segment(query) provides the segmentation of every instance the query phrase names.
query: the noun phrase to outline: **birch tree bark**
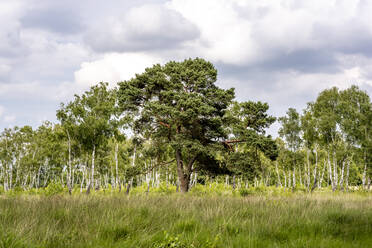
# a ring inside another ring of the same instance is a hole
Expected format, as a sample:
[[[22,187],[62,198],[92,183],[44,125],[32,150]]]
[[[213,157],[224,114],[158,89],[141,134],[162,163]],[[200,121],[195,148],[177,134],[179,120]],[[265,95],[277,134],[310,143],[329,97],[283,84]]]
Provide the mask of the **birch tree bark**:
[[[350,160],[348,160],[347,165],[346,178],[345,182],[346,186],[345,184],[346,190],[347,191],[348,191],[349,185],[349,174]]]
[[[67,184],[69,193],[71,196],[72,192],[70,191],[72,191],[71,178],[71,170],[72,172],[71,166],[72,168],[71,163],[71,140],[69,132],[67,130],[68,142],[68,173]]]
[[[345,159],[342,163],[341,176],[339,184],[340,189],[343,191],[344,189],[343,185],[344,181],[344,173],[345,163]]]
[[[366,154],[366,150],[364,153],[364,162],[365,160],[364,167],[362,181],[362,187],[365,188],[366,178],[367,164],[366,159],[367,161],[366,156],[367,156]]]
[[[118,164],[118,143],[116,143],[115,150],[115,171],[116,175],[115,182],[115,189],[119,183],[119,179]]]
[[[278,180],[278,184],[279,184],[281,188],[282,186],[282,182],[281,184],[280,176],[278,168],[278,165],[277,160],[275,163],[277,176]]]

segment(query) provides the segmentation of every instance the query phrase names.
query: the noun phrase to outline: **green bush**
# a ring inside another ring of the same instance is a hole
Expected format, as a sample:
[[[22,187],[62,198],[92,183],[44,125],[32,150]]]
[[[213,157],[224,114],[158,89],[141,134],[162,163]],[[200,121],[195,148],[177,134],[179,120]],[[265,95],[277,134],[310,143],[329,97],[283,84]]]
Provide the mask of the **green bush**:
[[[251,189],[247,188],[241,188],[239,191],[240,196],[244,197],[250,195],[254,194],[253,193]]]
[[[64,190],[64,189],[60,183],[52,182],[45,188],[44,192],[46,194],[44,195],[50,196],[62,193]]]
[[[155,192],[165,194],[170,194],[176,192],[176,186],[170,185],[171,184],[166,185],[165,183],[161,183],[160,182],[159,187],[153,188],[154,189],[153,192]],[[147,188],[146,189],[147,191]]]
[[[231,195],[233,194],[233,190],[231,186],[220,183],[213,182],[213,183],[206,185],[204,185],[198,184],[192,187],[190,191],[192,194],[199,195]]]

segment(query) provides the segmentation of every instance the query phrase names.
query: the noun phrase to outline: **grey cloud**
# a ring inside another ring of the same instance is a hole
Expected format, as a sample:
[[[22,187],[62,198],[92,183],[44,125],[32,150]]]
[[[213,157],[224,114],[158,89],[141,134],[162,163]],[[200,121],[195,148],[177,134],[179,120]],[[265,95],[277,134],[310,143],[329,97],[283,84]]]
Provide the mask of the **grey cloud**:
[[[323,50],[328,50],[328,52],[336,53],[355,54],[362,54],[365,56],[372,57],[372,34],[365,25],[359,22],[359,20],[354,18],[345,23],[341,25],[334,26],[323,23],[315,23],[313,26],[313,34],[312,32],[313,39],[322,40],[324,44],[322,47]]]
[[[182,46],[182,42],[193,40],[199,37],[199,29],[185,19],[177,12],[158,5],[146,5],[138,8],[131,9],[122,17],[116,17],[114,20],[106,21],[103,26],[99,25],[90,30],[85,37],[85,42],[91,46],[96,52],[120,52],[137,51],[158,50],[175,48]]]
[[[54,32],[61,33],[69,33],[74,34],[79,32],[83,30],[83,26],[76,10],[73,5],[69,5],[63,6],[56,5],[54,6],[43,6],[39,8],[33,8],[27,11],[25,15],[21,19],[22,26],[26,28],[38,28],[43,29]]]
[[[275,71],[285,70],[289,69],[299,71],[297,72],[312,73],[322,72],[333,73],[340,71],[339,63],[334,53],[331,52],[326,49],[321,50],[311,49],[313,50],[305,49],[303,50],[299,50],[288,53],[283,52],[277,56],[270,60],[256,66],[261,68],[265,68],[268,70],[277,70]]]
[[[328,9],[328,12],[317,14],[306,9],[311,5],[306,1],[285,1],[280,4],[282,8],[289,11],[279,10],[271,5],[262,4],[262,7],[247,5],[236,5],[235,9],[242,21],[246,21],[252,24],[251,33],[251,37],[261,50],[263,54],[262,58],[258,58],[257,62],[250,62],[246,66],[263,68],[268,71],[294,70],[303,73],[336,73],[343,69],[341,63],[336,57],[341,54],[348,55],[361,55],[372,58],[372,31],[370,24],[370,12],[372,5],[370,1],[362,0],[353,6],[356,1],[349,1],[350,8],[355,7],[355,11],[345,11],[342,6],[347,2],[340,1],[336,1],[333,8]],[[280,17],[278,13],[282,15],[284,24],[282,25]],[[319,5],[319,2],[314,2],[315,6]],[[298,14],[303,12],[303,17]],[[313,19],[308,15],[313,14]],[[323,16],[327,13],[331,16]],[[277,34],[282,32],[281,37]],[[296,22],[298,17],[298,25]]]
[[[26,45],[22,43],[20,36],[20,30],[17,26],[11,28],[13,29],[7,28],[5,28],[1,27],[5,24],[0,24],[0,53],[0,58],[6,58],[10,59],[24,55],[28,53],[28,50]]]

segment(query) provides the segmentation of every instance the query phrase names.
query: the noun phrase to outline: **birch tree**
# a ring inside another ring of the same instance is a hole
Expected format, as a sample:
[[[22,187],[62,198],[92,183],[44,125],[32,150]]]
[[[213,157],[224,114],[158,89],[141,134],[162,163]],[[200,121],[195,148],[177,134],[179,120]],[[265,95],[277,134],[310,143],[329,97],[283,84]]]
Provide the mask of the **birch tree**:
[[[279,122],[280,122],[282,126],[279,130],[279,135],[284,138],[292,155],[292,165],[293,183],[292,185],[294,189],[296,186],[296,180],[295,173],[297,165],[297,160],[298,152],[300,148],[302,143],[301,134],[301,129],[300,116],[298,112],[293,108],[289,108],[285,116],[279,118]]]
[[[101,83],[93,87],[80,96],[75,94],[74,100],[65,105],[66,104],[61,104],[61,108],[57,111],[57,116],[66,130],[66,134],[71,137],[72,129],[75,136],[74,137],[79,143],[85,152],[90,155],[91,159],[90,178],[89,176],[88,193],[89,193],[91,187],[95,187],[95,166],[97,151],[98,149],[107,144],[109,138],[115,134],[115,129],[118,128],[117,119],[113,117],[117,115],[116,100],[116,91],[108,89],[108,83]]]

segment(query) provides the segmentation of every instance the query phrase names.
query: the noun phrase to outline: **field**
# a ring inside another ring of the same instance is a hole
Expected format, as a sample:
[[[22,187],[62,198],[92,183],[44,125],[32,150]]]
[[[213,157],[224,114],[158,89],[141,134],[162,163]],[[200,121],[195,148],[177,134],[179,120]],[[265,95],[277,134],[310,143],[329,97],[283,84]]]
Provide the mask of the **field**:
[[[93,194],[89,196],[76,194],[69,196],[65,194],[58,194],[50,196],[34,195],[0,195],[0,247],[158,247],[325,247],[372,247],[372,197],[370,193],[336,193],[320,192],[312,194],[300,193],[274,194],[250,194],[244,197],[237,195],[200,195],[192,193],[184,195],[174,193],[166,194],[132,194],[128,196],[122,193]]]

